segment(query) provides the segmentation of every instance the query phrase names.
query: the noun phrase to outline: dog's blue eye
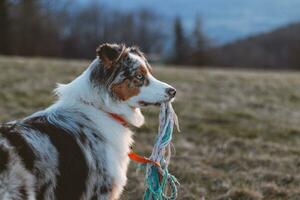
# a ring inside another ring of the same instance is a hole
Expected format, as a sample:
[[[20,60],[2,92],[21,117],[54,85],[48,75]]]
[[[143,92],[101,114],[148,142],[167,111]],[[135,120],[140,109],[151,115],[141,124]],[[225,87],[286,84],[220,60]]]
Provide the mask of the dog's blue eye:
[[[141,74],[137,75],[135,77],[140,80],[143,80],[144,78],[145,77]]]

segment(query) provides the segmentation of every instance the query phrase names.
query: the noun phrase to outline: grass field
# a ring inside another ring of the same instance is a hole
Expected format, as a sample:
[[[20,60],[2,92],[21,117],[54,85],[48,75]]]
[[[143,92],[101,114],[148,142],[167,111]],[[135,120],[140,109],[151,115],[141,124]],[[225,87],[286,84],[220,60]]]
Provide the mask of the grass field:
[[[185,67],[177,68],[156,66],[153,72],[161,79],[175,86],[179,92],[174,107],[178,114],[182,132],[174,134],[174,144],[176,151],[172,159],[170,169],[177,177],[181,184],[179,188],[179,199],[204,199],[233,200],[256,200],[260,199],[271,200],[300,199],[300,77],[300,73],[294,72],[270,72],[206,69],[193,69]],[[84,61],[12,58],[0,57],[0,121],[4,122],[16,118],[21,118],[37,110],[44,108],[56,99],[51,92],[57,82],[66,83],[82,72],[88,63]],[[158,115],[158,108],[148,108],[144,111],[147,122],[142,128],[135,130],[135,151],[148,156],[152,148],[151,144],[156,134]],[[142,199],[143,189],[143,173],[136,173],[136,165],[132,162],[128,174],[128,183],[125,189],[122,199],[129,200]]]

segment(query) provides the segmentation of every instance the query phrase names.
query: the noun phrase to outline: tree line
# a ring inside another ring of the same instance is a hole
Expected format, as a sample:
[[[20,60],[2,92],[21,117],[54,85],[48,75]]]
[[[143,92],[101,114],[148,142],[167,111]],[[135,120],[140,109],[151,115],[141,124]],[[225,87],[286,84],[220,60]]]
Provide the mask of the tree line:
[[[110,42],[125,43],[129,45],[138,44],[147,52],[160,51],[165,35],[158,15],[145,9],[134,13],[118,12],[103,6],[96,1],[92,1],[84,6],[76,6],[70,1],[64,1],[54,0],[50,1],[40,0],[20,0],[16,1],[4,0],[0,0],[0,42],[1,46],[0,50],[0,54],[12,55],[35,56],[52,56],[70,58],[89,58],[95,55],[95,49],[99,43]]]
[[[95,49],[100,43],[109,42],[124,43],[128,45],[137,45],[145,52],[151,55],[159,56],[159,58],[174,64],[198,64],[203,63],[204,57],[199,59],[203,53],[207,45],[206,38],[202,32],[200,17],[196,17],[194,30],[188,34],[185,30],[180,18],[175,18],[172,32],[168,29],[169,26],[160,14],[148,9],[140,9],[133,12],[125,11],[120,12],[104,5],[95,0],[80,6],[73,1],[69,0],[0,0],[0,54],[9,55],[36,56],[46,56],[70,58],[91,58],[95,56]],[[167,50],[171,44],[173,50]],[[171,42],[169,38],[173,38]]]

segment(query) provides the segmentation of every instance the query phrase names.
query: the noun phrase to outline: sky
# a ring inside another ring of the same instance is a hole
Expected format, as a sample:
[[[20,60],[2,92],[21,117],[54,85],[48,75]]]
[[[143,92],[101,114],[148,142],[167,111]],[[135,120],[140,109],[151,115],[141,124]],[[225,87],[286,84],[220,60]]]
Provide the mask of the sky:
[[[152,9],[163,16],[167,21],[167,25],[171,26],[175,16],[180,16],[182,19],[186,28],[190,29],[192,28],[196,14],[201,17],[204,31],[215,43],[220,44],[226,43],[255,34],[268,31],[287,24],[300,21],[300,0],[101,0],[101,2],[115,9],[121,10],[125,10],[133,12],[139,9],[144,8]],[[80,0],[84,2],[89,0]]]

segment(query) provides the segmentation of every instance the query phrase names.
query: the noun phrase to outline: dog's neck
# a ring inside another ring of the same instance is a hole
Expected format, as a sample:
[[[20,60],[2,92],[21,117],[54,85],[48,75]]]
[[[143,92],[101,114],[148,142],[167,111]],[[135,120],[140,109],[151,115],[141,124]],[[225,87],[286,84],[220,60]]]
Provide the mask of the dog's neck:
[[[71,82],[67,84],[59,84],[55,91],[58,97],[58,101],[59,103],[69,107],[80,107],[80,105],[89,106],[93,107],[101,112],[112,113],[121,117],[128,123],[134,126],[139,127],[144,123],[144,118],[139,108],[133,108],[129,106],[126,102],[117,101],[112,99],[106,90],[99,87],[94,87],[90,80],[91,69],[100,62],[96,58],[85,71],[79,76]]]
[[[85,100],[81,100],[82,103],[88,106],[91,106],[99,110],[102,110],[104,112],[117,122],[125,127],[128,127],[128,123],[125,118],[120,115],[115,113],[109,112],[106,111],[101,109],[101,107],[98,107],[98,106],[91,102],[86,102]]]

